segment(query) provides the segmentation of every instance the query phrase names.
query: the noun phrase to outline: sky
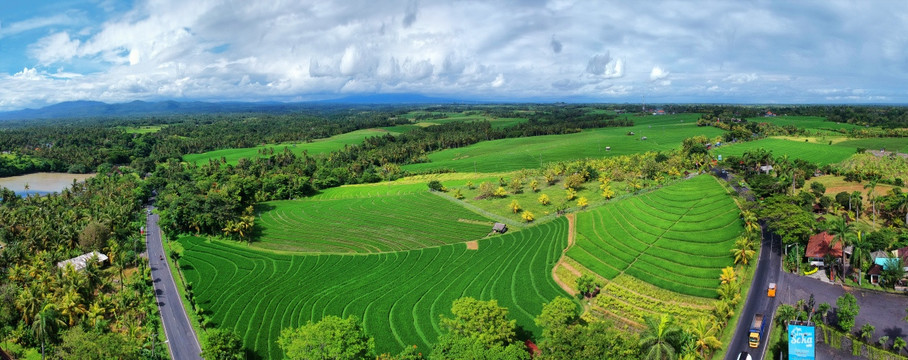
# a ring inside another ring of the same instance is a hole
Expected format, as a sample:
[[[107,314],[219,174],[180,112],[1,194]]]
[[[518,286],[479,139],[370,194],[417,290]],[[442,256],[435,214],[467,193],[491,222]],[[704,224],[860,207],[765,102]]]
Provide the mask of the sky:
[[[486,101],[705,103],[908,103],[908,5],[903,1],[574,1],[567,0],[495,1],[346,0],[342,1],[220,0],[4,0],[0,2],[0,111],[39,107],[64,101],[91,100],[113,103],[137,100],[220,101],[305,101],[373,94],[419,94],[438,98]]]

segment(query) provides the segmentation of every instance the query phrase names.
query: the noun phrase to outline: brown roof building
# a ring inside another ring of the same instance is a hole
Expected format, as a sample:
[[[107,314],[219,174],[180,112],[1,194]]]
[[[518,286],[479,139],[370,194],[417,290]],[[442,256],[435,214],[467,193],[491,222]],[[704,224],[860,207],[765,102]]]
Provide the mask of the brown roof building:
[[[805,256],[809,258],[822,258],[828,254],[834,257],[841,257],[843,253],[842,250],[842,242],[840,241],[831,247],[830,244],[835,237],[825,231],[810,237],[806,250]]]

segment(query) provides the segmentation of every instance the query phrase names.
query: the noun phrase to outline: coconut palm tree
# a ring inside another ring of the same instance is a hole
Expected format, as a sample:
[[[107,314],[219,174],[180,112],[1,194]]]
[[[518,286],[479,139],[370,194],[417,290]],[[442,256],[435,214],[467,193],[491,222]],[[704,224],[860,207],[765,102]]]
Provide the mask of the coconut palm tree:
[[[695,340],[695,343],[701,358],[706,358],[706,356],[712,349],[716,349],[722,346],[721,341],[716,336],[717,330],[717,326],[710,321],[707,317],[700,317],[692,321],[690,329],[689,329]]]
[[[842,249],[842,274],[844,275],[845,260],[844,259],[845,255],[844,248],[850,244],[854,230],[853,224],[846,222],[844,217],[836,217],[829,221],[830,226],[827,230],[828,234],[835,235],[829,245],[831,249],[837,244],[841,243]]]
[[[35,335],[41,342],[41,350],[42,360],[45,358],[45,348],[48,335],[54,333],[58,326],[62,326],[66,324],[61,320],[57,318],[56,306],[53,304],[45,304],[42,309],[35,317],[35,321],[32,325],[32,329]]]
[[[734,255],[734,264],[742,264],[746,266],[749,264],[750,259],[754,256],[755,252],[753,248],[753,242],[746,237],[740,237],[736,242],[734,247],[729,251]]]
[[[853,269],[857,269],[858,273],[858,282],[860,286],[862,283],[862,269],[863,265],[871,262],[870,249],[867,248],[868,244],[864,239],[862,231],[857,231],[852,241],[853,248],[851,261]]]
[[[640,347],[644,349],[648,349],[645,354],[645,359],[652,360],[674,360],[678,351],[679,342],[682,331],[674,322],[674,317],[663,313],[660,317],[647,317],[645,321],[647,328],[642,335],[640,341]]]
[[[875,189],[877,185],[878,179],[871,179],[868,183],[864,185],[864,189],[868,189],[868,197],[872,204],[872,209],[873,223],[875,226],[876,216],[876,209],[875,207],[876,197],[874,194]]]
[[[720,279],[722,284],[728,283],[736,281],[737,277],[737,274],[733,268],[729,266],[722,269],[722,271],[720,275]]]
[[[742,218],[745,224],[745,230],[752,233],[760,230],[760,226],[758,222],[758,218],[756,216],[752,211],[746,210],[742,210],[741,213]]]

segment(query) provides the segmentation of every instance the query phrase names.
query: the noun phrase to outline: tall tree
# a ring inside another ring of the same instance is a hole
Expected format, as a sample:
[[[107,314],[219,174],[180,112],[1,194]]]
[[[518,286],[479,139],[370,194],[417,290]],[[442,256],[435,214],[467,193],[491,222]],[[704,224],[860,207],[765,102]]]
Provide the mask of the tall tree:
[[[665,313],[658,317],[646,317],[645,322],[647,327],[641,336],[640,343],[640,347],[645,350],[645,359],[650,360],[674,360],[680,349],[680,345],[682,329],[676,325],[673,317]]]

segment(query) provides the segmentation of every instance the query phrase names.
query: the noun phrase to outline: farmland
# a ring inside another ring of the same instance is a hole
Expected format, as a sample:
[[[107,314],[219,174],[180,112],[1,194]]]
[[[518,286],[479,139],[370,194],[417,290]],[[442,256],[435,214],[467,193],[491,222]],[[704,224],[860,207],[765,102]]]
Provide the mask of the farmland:
[[[294,143],[272,144],[248,148],[235,148],[218,150],[195,154],[190,154],[183,157],[184,161],[192,163],[201,164],[207,163],[211,159],[219,160],[223,158],[230,164],[236,165],[240,158],[254,158],[267,156],[261,151],[273,149],[277,153],[287,148],[297,154],[301,153],[305,150],[311,155],[330,152],[341,149],[346,145],[360,144],[364,138],[375,136],[380,136],[391,131],[383,129],[364,129],[338,135],[324,139],[320,139],[306,143]]]
[[[729,250],[742,230],[737,207],[716,180],[709,176],[701,176],[663,188],[647,194],[612,203],[578,215],[577,242],[567,253],[572,259],[606,279],[612,279],[625,274],[658,287],[683,294],[709,298],[715,297],[721,268],[733,265]]]
[[[797,127],[815,132],[827,134],[836,134],[835,130],[860,128],[860,126],[847,123],[839,123],[827,121],[825,117],[813,116],[777,116],[773,117],[762,117],[748,118],[747,121],[760,123],[761,122],[771,123],[776,125],[783,126],[792,125]]]
[[[698,135],[713,137],[721,135],[723,131],[712,127],[697,127],[695,123],[699,114],[680,114],[659,116],[628,117],[635,122],[635,126],[586,130],[579,133],[506,139],[483,142],[466,147],[444,150],[427,155],[430,162],[403,166],[404,170],[419,171],[438,169],[450,169],[460,172],[498,172],[537,168],[546,162],[560,161],[594,157],[615,156],[652,151],[670,150],[679,147],[683,139]],[[635,133],[631,137],[628,132]],[[612,148],[606,152],[606,147]]]
[[[478,239],[490,232],[492,221],[443,199],[428,193],[427,188],[421,185],[422,192],[388,196],[317,200],[292,200],[267,202],[259,205],[261,234],[260,241],[253,243],[254,247],[276,250],[307,252],[359,252],[363,253],[407,250]]]
[[[300,325],[327,315],[356,316],[362,320],[366,332],[375,338],[376,351],[396,353],[406,346],[417,345],[421,351],[427,351],[439,334],[438,316],[448,314],[452,301],[463,296],[471,296],[480,299],[494,299],[507,308],[519,327],[538,337],[540,331],[532,319],[540,313],[542,304],[564,293],[549,275],[567,240],[567,222],[562,218],[521,231],[479,241],[479,250],[468,250],[463,243],[401,252],[367,255],[284,255],[250,250],[247,246],[186,236],[179,240],[185,250],[181,262],[187,281],[191,283],[198,302],[211,315],[217,327],[237,332],[247,347],[263,358],[281,358],[281,353],[275,342],[282,328]]]
[[[761,148],[765,149],[772,152],[773,156],[781,156],[788,155],[791,160],[800,159],[815,163],[821,166],[839,162],[847,158],[855,153],[856,148],[840,144],[835,144],[831,145],[812,142],[796,141],[772,138],[767,138],[755,141],[732,144],[726,144],[719,148],[712,151],[713,155],[722,155],[725,159],[729,156],[741,156],[745,152]]]

